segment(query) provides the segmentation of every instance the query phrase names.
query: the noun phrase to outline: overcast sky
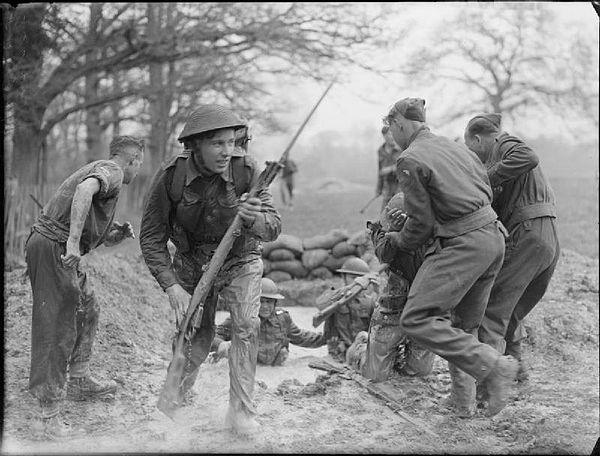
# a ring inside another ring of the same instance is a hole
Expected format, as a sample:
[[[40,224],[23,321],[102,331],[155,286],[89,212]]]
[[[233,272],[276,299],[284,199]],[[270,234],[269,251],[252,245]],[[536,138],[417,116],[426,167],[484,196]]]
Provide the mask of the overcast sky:
[[[452,93],[433,92],[431,88],[423,87],[407,90],[402,85],[401,79],[397,81],[364,71],[354,70],[343,74],[343,81],[334,86],[307,126],[298,143],[307,144],[314,135],[325,130],[333,130],[343,132],[363,130],[367,127],[372,128],[375,143],[380,141],[381,119],[395,101],[406,96],[417,96],[427,100],[428,121],[435,132],[452,137],[462,136],[462,130],[470,115],[450,125],[441,124],[439,118],[447,103],[453,103]],[[411,40],[426,40],[439,21],[465,5],[461,2],[398,4],[399,14],[390,17],[390,23],[400,25],[406,21],[413,22],[413,30],[410,35]],[[299,126],[327,85],[306,81],[288,86],[284,82],[281,87],[272,91],[286,100],[291,98],[294,109],[279,114],[292,125]],[[590,39],[598,49],[598,17],[589,2],[566,3],[545,2],[546,6],[554,11],[565,30],[589,30]],[[543,133],[567,135],[567,130],[561,120],[518,119],[518,125],[512,125],[507,120],[504,126],[510,131],[526,132],[533,137]],[[253,145],[263,151],[282,148],[293,135],[294,130],[282,135],[270,135],[266,139],[258,128]],[[377,57],[383,62],[389,59],[402,59],[405,55],[405,43]],[[498,2],[496,7],[501,7],[503,2]]]

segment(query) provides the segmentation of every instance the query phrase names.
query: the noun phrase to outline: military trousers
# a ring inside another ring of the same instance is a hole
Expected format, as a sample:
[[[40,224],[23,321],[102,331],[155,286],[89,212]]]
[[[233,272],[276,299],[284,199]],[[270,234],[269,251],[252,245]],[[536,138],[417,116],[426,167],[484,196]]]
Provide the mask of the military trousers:
[[[231,345],[229,353],[230,407],[236,412],[244,412],[248,415],[257,414],[254,402],[254,388],[258,349],[258,338],[260,323],[259,317],[262,267],[262,262],[259,256],[244,259],[228,260],[221,269],[205,303],[201,323],[188,347],[186,358],[187,362],[183,384],[183,389],[189,389],[194,383],[201,365],[208,355],[215,333],[215,320],[217,301],[220,297],[230,312],[232,321],[231,338]],[[192,294],[202,274],[201,264],[188,256],[181,255],[176,252],[174,259],[174,269],[180,283],[187,292]]]
[[[518,342],[515,332],[525,317],[536,305],[546,292],[560,255],[560,249],[554,217],[540,217],[521,222],[511,229],[506,245],[504,262],[493,286],[479,333],[480,340],[490,345],[500,352],[520,355],[510,350],[510,345]]]
[[[485,379],[498,360],[500,354],[490,346],[479,341],[476,335],[476,329],[480,326],[494,281],[501,267],[504,255],[504,237],[495,221],[483,227],[452,238],[438,238],[426,254],[423,264],[418,271],[409,291],[408,298],[400,320],[400,327],[406,335],[420,345],[455,365],[479,381]]]
[[[29,383],[30,392],[44,405],[61,400],[64,396],[64,388],[68,370],[85,370],[89,362],[98,325],[99,306],[85,274],[78,268],[64,268],[60,257],[65,254],[65,244],[51,240],[34,231],[26,242],[26,259],[33,297],[31,341],[31,359]]]

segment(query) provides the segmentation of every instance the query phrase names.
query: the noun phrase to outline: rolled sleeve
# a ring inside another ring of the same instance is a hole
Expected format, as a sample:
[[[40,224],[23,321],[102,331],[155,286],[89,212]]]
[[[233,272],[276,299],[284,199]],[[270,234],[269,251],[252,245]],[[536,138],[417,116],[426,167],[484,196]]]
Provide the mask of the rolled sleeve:
[[[100,185],[98,196],[100,198],[105,198],[116,193],[119,193],[122,185],[123,177],[123,171],[116,163],[108,161],[103,161],[94,167],[84,179],[90,178],[92,177],[97,179]]]

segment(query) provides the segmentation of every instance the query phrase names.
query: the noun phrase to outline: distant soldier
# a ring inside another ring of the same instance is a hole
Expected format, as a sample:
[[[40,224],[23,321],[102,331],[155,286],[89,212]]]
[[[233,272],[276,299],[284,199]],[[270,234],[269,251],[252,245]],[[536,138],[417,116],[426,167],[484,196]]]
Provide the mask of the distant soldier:
[[[259,313],[260,322],[259,339],[258,363],[263,365],[282,366],[289,356],[289,344],[310,348],[317,348],[326,344],[323,334],[313,331],[300,329],[292,320],[289,312],[277,306],[277,302],[285,297],[280,294],[276,284],[268,278],[263,278],[261,284],[261,305]],[[217,326],[216,335],[211,348],[214,353],[212,361],[217,361],[222,358],[228,356],[230,345],[232,325],[232,321],[229,316],[223,323]]]
[[[130,222],[122,225],[114,221],[116,205],[123,185],[128,184],[135,178],[142,164],[144,152],[143,140],[129,136],[115,136],[109,145],[110,155],[108,160],[98,160],[84,166],[67,178],[44,207],[26,243],[26,259],[33,297],[29,391],[37,398],[41,407],[41,431],[48,437],[65,435],[67,429],[59,416],[65,382],[67,400],[89,400],[112,397],[116,391],[116,383],[97,380],[90,374],[89,365],[98,324],[99,306],[86,274],[79,265],[82,256],[102,244],[109,246],[117,244],[129,237],[135,237]]]
[[[382,195],[383,199],[381,209],[383,210],[391,198],[398,190],[398,180],[396,174],[396,162],[401,152],[401,150],[394,140],[387,126],[384,126],[381,131],[386,141],[378,148],[378,175],[376,187],[376,196]]]
[[[284,167],[281,172],[281,196],[283,204],[289,208],[293,208],[294,189],[295,183],[295,179],[294,175],[298,172],[298,167],[294,160],[287,158],[284,164]]]
[[[523,361],[519,330],[525,317],[542,298],[549,284],[560,255],[560,248],[557,234],[555,200],[554,194],[542,171],[537,154],[521,140],[501,130],[501,116],[497,114],[484,114],[472,118],[465,129],[465,143],[481,160],[487,168],[488,176],[494,192],[492,205],[510,234],[506,242],[506,251],[503,265],[494,283],[479,334],[479,339],[501,352],[512,356],[519,360],[518,380],[526,380],[527,374]]]
[[[256,197],[248,198],[247,193],[257,181],[260,171],[255,160],[249,154],[234,157],[235,131],[246,126],[233,111],[218,105],[210,104],[201,106],[190,114],[178,139],[185,146],[183,153],[169,161],[155,174],[146,197],[141,224],[140,240],[141,250],[150,271],[167,294],[175,316],[176,326],[182,321],[194,290],[220,241],[238,213],[243,221],[241,233],[236,239],[206,298],[201,324],[190,343],[184,376],[179,393],[179,405],[185,401],[209,352],[214,335],[214,319],[219,296],[231,312],[233,324],[230,364],[230,400],[226,419],[228,426],[241,433],[251,433],[258,425],[255,419],[256,409],[253,400],[258,341],[260,297],[260,282],[262,275],[261,242],[275,240],[281,231],[280,216],[274,207],[270,190],[262,188]],[[177,247],[172,261],[167,246],[168,239]]]
[[[504,243],[503,228],[491,206],[492,192],[485,169],[474,153],[450,139],[432,134],[425,123],[425,100],[407,97],[394,104],[386,119],[394,138],[403,151],[397,163],[397,172],[408,218],[401,231],[386,234],[399,252],[413,254],[433,237],[434,243],[427,251],[413,281],[400,321],[401,329],[409,338],[445,359],[455,367],[450,370],[454,390],[461,393],[456,398],[456,408],[460,415],[470,415],[475,408],[475,380],[486,385],[490,398],[487,415],[492,416],[501,411],[507,403],[509,390],[518,370],[518,363],[514,358],[502,355],[489,345],[479,341],[477,336],[494,280],[501,267],[504,256]]]
[[[407,337],[400,328],[400,318],[406,302],[410,286],[423,261],[425,252],[434,240],[427,242],[411,255],[398,250],[386,234],[401,231],[406,219],[404,208],[404,195],[399,191],[388,203],[381,216],[381,222],[370,225],[375,252],[379,260],[388,265],[388,280],[378,300],[369,328],[368,341],[360,371],[366,377],[376,381],[386,380],[394,368],[399,374],[423,376],[429,375],[433,368],[434,354]]]
[[[331,356],[344,362],[347,348],[354,342],[356,336],[359,332],[368,330],[370,319],[374,309],[377,298],[377,291],[374,284],[370,284],[349,302],[343,305],[325,320],[324,334],[327,339],[328,351]],[[370,269],[366,262],[357,257],[347,259],[337,272],[341,273],[345,286],[352,284],[355,278],[371,273]],[[319,307],[323,307],[331,300],[335,298],[337,290],[324,292],[317,300]]]

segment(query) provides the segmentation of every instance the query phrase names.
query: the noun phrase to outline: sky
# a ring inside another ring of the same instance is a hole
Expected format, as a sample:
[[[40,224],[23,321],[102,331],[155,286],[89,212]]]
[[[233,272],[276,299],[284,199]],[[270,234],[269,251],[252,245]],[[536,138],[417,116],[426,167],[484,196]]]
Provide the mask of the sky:
[[[414,88],[409,92],[400,80],[395,80],[362,70],[345,70],[340,82],[336,83],[313,116],[298,140],[299,145],[308,145],[313,137],[323,131],[332,130],[342,132],[362,131],[366,128],[372,129],[374,143],[380,142],[381,118],[387,113],[394,102],[407,96],[421,97],[427,100],[428,123],[435,132],[454,138],[461,135],[468,118],[460,119],[452,125],[443,125],[439,118],[447,104],[453,102],[451,94],[436,92],[427,87]],[[291,100],[294,109],[278,114],[291,126],[290,131],[282,134],[266,134],[258,125],[255,129],[253,145],[259,156],[271,155],[270,151],[283,149],[325,89],[326,84],[307,80],[303,82],[294,81],[292,86],[284,81],[280,87],[273,89],[273,94]],[[407,21],[416,25],[410,36],[412,40],[426,39],[444,17],[453,13],[457,7],[465,6],[463,2],[398,4],[402,11],[390,20],[392,24]],[[589,2],[560,3],[546,2],[547,6],[553,9],[565,30],[580,28],[588,31],[598,47],[598,17]],[[514,127],[520,132],[526,131],[531,137],[550,132],[568,136],[568,132],[561,119],[547,120],[542,124],[539,120],[518,119],[519,126],[510,125],[510,120],[504,124],[507,129]],[[400,43],[397,49],[393,47],[378,57],[383,63],[388,59],[401,59],[405,54],[405,48]]]

